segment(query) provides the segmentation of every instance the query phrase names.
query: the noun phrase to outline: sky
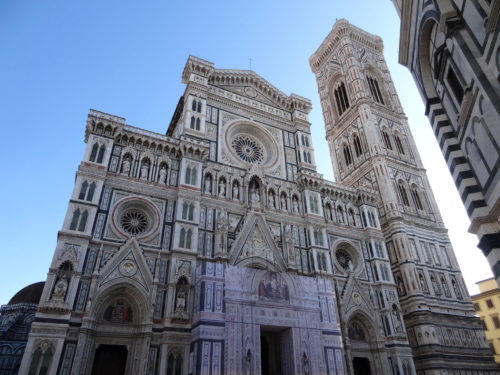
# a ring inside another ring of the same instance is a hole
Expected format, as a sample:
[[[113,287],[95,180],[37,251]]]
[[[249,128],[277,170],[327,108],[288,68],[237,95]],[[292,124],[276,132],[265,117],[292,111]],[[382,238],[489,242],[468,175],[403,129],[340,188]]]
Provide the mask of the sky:
[[[243,69],[252,69],[286,94],[296,93],[312,100],[313,106],[310,117],[318,170],[327,179],[333,179],[315,79],[307,61],[329,32],[337,19],[344,18],[356,26],[384,38],[384,54],[423,161],[470,293],[478,293],[476,282],[492,276],[491,271],[477,244],[476,237],[467,233],[469,221],[424,112],[424,106],[409,71],[398,63],[399,19],[391,0],[341,0],[167,1],[94,0],[78,1],[56,0],[1,0],[0,5],[0,126],[2,133],[0,152],[1,200],[5,212],[0,217],[0,304],[7,303],[16,292],[30,283],[45,280],[73,187],[76,170],[83,155],[85,121],[90,108],[126,118],[127,124],[164,134],[183,89],[181,74],[188,56],[193,55],[215,63],[216,68]]]

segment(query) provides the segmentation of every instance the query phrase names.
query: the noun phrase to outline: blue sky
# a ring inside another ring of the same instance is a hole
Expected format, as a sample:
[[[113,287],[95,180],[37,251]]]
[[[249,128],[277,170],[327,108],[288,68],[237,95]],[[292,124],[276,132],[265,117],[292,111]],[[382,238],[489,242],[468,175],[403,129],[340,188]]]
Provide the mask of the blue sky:
[[[73,186],[75,173],[83,153],[84,128],[88,110],[92,108],[126,118],[128,124],[161,133],[165,132],[178,100],[182,94],[181,73],[189,54],[214,62],[217,68],[248,69],[251,57],[252,69],[287,94],[296,93],[311,99],[314,105],[310,118],[319,173],[333,180],[314,75],[309,68],[308,59],[327,35],[336,19],[345,18],[355,25],[384,38],[386,59],[419,149],[469,288],[473,294],[477,291],[474,282],[492,276],[485,259],[476,247],[477,239],[467,233],[468,220],[424,113],[424,108],[409,72],[397,63],[399,20],[391,0],[233,1],[132,1],[104,0],[70,1],[58,0],[36,1],[2,0],[0,4],[0,112],[2,139],[0,171],[3,182],[0,186],[4,214],[0,216],[0,286],[0,304],[7,303],[13,294],[27,284],[45,279]]]

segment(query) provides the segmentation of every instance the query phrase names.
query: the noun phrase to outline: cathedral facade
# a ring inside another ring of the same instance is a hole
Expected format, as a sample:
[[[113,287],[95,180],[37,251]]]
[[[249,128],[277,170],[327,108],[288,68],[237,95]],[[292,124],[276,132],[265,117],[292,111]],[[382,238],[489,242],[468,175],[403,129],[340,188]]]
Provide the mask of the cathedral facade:
[[[423,1],[392,0],[401,18],[399,62],[410,69],[426,107],[426,112],[432,127],[471,222],[470,231],[478,236],[480,248],[486,256],[496,280],[500,283],[500,131],[500,0],[461,1],[445,0]]]
[[[496,370],[488,346],[474,311],[383,57],[381,40],[340,20],[309,62],[317,78],[334,170],[338,183],[328,182],[317,171],[309,121],[310,101],[293,93],[288,96],[252,71],[217,69],[212,63],[190,55],[181,76],[186,87],[165,135],[127,125],[124,119],[91,109],[85,126],[86,149],[76,177],[76,181],[20,369],[20,374],[130,374],[173,375],[204,374],[461,374],[490,374]]]

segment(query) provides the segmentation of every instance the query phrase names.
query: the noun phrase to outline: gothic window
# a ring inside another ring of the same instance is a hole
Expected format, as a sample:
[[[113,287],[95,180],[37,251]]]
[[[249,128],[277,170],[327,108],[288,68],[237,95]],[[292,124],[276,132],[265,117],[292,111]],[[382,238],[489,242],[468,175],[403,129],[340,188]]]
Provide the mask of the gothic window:
[[[373,267],[374,280],[377,281],[379,281],[379,276],[377,266],[377,264],[374,264]]]
[[[346,166],[348,166],[352,164],[352,156],[350,148],[347,144],[344,144],[343,149],[344,158]]]
[[[196,111],[200,113],[201,113],[202,109],[202,105],[201,101],[198,101],[197,106],[197,107]]]
[[[83,232],[85,231],[87,219],[88,219],[88,211],[86,210],[85,209],[81,215],[80,220],[78,227],[78,231]]]
[[[382,95],[377,79],[368,76],[367,78],[369,86],[370,91],[373,98],[376,102],[381,104],[383,105],[385,104]]]
[[[191,249],[192,235],[192,230],[190,229],[185,229],[183,226],[180,231],[179,238],[179,247],[184,248]]]
[[[404,205],[405,206],[409,207],[410,205],[408,197],[406,188],[401,181],[398,184],[398,188],[400,195],[402,201]]]
[[[318,270],[321,271],[328,271],[327,260],[327,255],[326,253],[322,251],[318,251],[316,254],[316,258]]]
[[[181,375],[182,371],[182,356],[179,354],[175,355],[171,353],[168,358],[167,363],[167,374],[165,375]]]
[[[99,151],[96,162],[98,163],[102,163],[103,161],[104,156],[106,148],[105,145],[101,145],[99,149]]]
[[[86,223],[88,218],[88,214],[87,210],[83,210],[83,212],[80,211],[80,209],[76,209],[73,213],[72,219],[70,225],[70,230],[76,230],[84,232],[85,231]]]
[[[95,143],[92,148],[91,153],[88,161],[95,162],[99,148],[99,145],[96,143]]]
[[[356,135],[353,136],[353,141],[356,157],[360,157],[362,154],[363,153],[359,137]]]
[[[200,131],[201,123],[200,118],[196,118],[195,116],[192,116],[190,122],[190,128],[196,130]]]
[[[80,209],[76,209],[73,213],[72,219],[70,225],[70,230],[76,230],[76,228],[77,228],[81,213],[80,214]]]
[[[309,200],[311,212],[316,214],[319,213],[319,209],[318,200],[316,193],[312,193],[309,195],[310,199]]]
[[[371,227],[377,227],[376,222],[375,216],[373,212],[370,210],[368,210],[368,215],[369,223]]]
[[[197,183],[197,166],[191,163],[188,163],[185,170],[185,175],[184,182],[187,184],[192,185],[196,185]]]
[[[402,142],[399,136],[398,135],[394,135],[394,138],[396,146],[397,149],[400,154],[405,155],[405,152],[403,147]]]
[[[31,364],[27,375],[44,375],[48,373],[53,354],[52,348],[50,347],[45,348],[39,347],[33,355]]]
[[[385,264],[380,264],[380,268],[382,276],[382,279],[386,281],[390,281],[389,271],[387,265]]]
[[[87,201],[91,201],[93,200],[93,196],[96,188],[96,186],[95,182],[92,182],[89,186],[89,187],[86,199]]]
[[[322,231],[318,229],[314,229],[313,232],[314,241],[315,245],[322,246],[324,246],[323,235],[322,236]]]
[[[81,187],[78,199],[83,200],[84,200],[87,193],[88,186],[88,182],[86,181],[84,181],[81,186]]]
[[[185,220],[193,221],[194,217],[194,205],[193,203],[189,203],[184,201],[182,207],[182,219]]]
[[[335,100],[337,109],[339,116],[340,116],[350,107],[349,102],[347,94],[344,83],[342,82],[334,91]]]
[[[384,143],[386,148],[392,150],[392,144],[388,134],[386,130],[382,130],[382,132]]]
[[[202,105],[201,101],[198,101],[193,99],[192,104],[192,111],[199,112],[200,114],[202,109]]]
[[[385,257],[384,254],[383,248],[381,244],[382,243],[376,242],[375,241],[375,245],[377,257],[383,258]]]
[[[416,207],[419,210],[423,210],[423,207],[418,190],[416,186],[413,186],[411,189],[411,194]]]
[[[306,135],[301,135],[301,142],[303,146],[309,147],[309,143],[308,136]]]

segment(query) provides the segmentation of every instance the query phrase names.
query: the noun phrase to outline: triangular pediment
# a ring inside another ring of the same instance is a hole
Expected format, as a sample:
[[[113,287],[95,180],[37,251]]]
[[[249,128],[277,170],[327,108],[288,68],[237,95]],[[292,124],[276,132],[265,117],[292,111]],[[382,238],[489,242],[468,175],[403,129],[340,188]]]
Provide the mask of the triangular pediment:
[[[145,257],[136,239],[131,237],[118,251],[108,263],[103,268],[100,273],[99,288],[106,288],[107,286],[121,282],[128,282],[143,290],[144,292],[149,293],[153,280],[153,276],[148,265]]]
[[[229,70],[215,69],[209,78],[210,84],[221,89],[228,91],[251,100],[255,101],[286,111],[290,112],[297,109],[308,114],[311,109],[311,101],[296,94],[287,95],[263,78],[251,70]],[[250,101],[247,104],[253,106]]]
[[[263,217],[259,214],[255,213],[250,213],[231,249],[229,262],[234,265],[260,267],[275,271],[286,271],[286,265],[280,250],[277,246],[269,229]]]
[[[353,274],[351,274],[348,279],[347,284],[345,285],[343,294],[341,298],[341,306],[343,306],[344,314],[347,319],[353,312],[361,310],[365,311],[369,316],[375,311],[375,307],[371,301],[368,295],[363,290],[362,286]]]

